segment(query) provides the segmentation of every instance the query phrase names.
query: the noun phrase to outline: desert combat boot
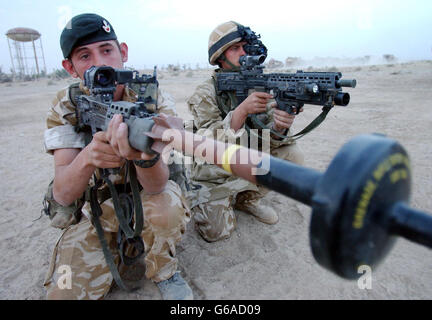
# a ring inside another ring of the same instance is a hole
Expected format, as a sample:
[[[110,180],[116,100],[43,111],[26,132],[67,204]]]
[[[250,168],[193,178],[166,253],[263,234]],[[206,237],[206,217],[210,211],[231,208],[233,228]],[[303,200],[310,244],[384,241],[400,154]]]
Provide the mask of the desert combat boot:
[[[156,283],[161,293],[163,300],[192,300],[194,299],[192,290],[187,283],[180,274],[177,270],[174,275],[170,278],[166,280]]]
[[[237,201],[234,207],[236,209],[252,215],[257,219],[262,222],[268,224],[276,224],[279,219],[277,212],[270,206],[262,203],[261,199],[252,199],[254,200]]]

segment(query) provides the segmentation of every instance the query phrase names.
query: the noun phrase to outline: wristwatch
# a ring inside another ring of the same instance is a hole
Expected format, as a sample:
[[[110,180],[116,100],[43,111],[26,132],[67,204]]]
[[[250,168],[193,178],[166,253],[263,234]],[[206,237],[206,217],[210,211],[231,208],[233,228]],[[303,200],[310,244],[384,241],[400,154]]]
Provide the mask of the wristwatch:
[[[153,159],[147,160],[133,160],[134,164],[138,166],[138,167],[145,168],[149,168],[155,165],[160,158],[160,153],[158,153]]]

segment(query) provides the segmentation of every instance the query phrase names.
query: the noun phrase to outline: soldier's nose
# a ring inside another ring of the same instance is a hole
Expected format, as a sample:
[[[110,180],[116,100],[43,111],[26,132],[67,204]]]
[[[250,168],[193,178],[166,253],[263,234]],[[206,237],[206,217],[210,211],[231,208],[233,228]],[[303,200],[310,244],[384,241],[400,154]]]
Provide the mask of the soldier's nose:
[[[102,66],[105,65],[103,61],[102,57],[98,56],[100,55],[95,55],[93,59],[93,63],[94,65],[100,67],[98,66]]]

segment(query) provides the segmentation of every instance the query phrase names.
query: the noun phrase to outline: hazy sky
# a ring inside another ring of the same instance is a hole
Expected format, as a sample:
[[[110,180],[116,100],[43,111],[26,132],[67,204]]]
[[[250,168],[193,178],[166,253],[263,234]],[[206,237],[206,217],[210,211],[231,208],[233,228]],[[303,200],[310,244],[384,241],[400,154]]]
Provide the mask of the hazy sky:
[[[207,66],[207,47],[209,34],[220,23],[233,20],[245,25],[260,34],[269,52],[268,57],[284,61],[285,57],[292,56],[307,58],[332,56],[340,58],[359,57],[366,55],[379,56],[390,53],[403,60],[414,59],[432,59],[432,1],[426,0],[369,0],[353,1],[275,0],[265,1],[245,0],[241,1],[231,0],[156,0],[86,0],[63,1],[45,0],[34,1],[24,0],[3,1],[0,10],[0,30],[3,34],[1,40],[0,65],[4,71],[9,72],[11,65],[6,33],[10,29],[17,27],[27,27],[35,29],[42,34],[42,41],[48,72],[61,67],[62,54],[59,45],[59,38],[62,28],[73,15],[88,12],[97,13],[105,17],[113,26],[120,41],[126,42],[129,47],[129,61],[126,65],[137,68],[152,67],[153,65],[184,64]]]

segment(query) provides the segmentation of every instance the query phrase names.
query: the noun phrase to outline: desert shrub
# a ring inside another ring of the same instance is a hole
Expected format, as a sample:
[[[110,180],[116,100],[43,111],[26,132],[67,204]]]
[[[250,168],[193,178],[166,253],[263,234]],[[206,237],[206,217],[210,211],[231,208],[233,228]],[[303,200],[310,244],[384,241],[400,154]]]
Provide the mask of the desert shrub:
[[[0,83],[4,83],[11,82],[13,81],[12,76],[4,73],[3,72],[0,66]]]
[[[13,81],[12,77],[8,75],[4,74],[1,74],[0,77],[0,83],[8,83]]]
[[[396,61],[396,57],[394,55],[390,54],[384,54],[383,57],[384,60],[389,63],[392,62]]]
[[[279,61],[275,59],[271,58],[267,64],[267,66],[269,69],[282,68],[284,66],[283,62]]]
[[[300,63],[301,59],[297,57],[287,57],[285,60],[285,66],[287,67],[291,67]]]
[[[371,56],[369,55],[365,55],[362,59],[364,63],[365,64],[369,63],[369,62],[371,58]]]
[[[49,76],[50,78],[57,79],[65,79],[70,77],[69,73],[64,69],[55,69]]]
[[[174,72],[178,72],[180,69],[180,67],[178,65],[168,64],[168,68],[167,66],[168,71]]]

